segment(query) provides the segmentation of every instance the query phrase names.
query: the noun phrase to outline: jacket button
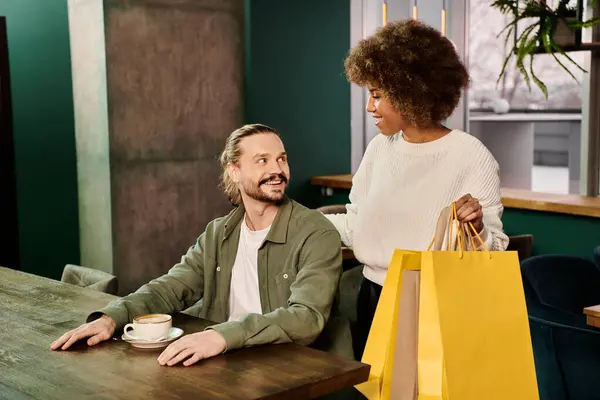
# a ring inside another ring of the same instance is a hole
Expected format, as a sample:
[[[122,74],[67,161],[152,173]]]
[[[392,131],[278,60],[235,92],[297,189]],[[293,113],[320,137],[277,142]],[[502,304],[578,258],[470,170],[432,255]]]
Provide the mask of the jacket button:
[[[217,267],[216,270],[218,272],[221,270],[220,267]]]
[[[284,274],[283,277],[284,279],[288,279],[288,274]]]

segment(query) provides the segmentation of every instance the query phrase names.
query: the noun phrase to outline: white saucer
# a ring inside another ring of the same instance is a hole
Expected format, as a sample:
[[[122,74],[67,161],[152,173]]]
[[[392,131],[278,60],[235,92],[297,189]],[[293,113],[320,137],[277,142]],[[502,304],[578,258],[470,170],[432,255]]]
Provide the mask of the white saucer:
[[[144,349],[153,349],[162,348],[168,346],[172,342],[182,336],[184,332],[183,333],[183,329],[172,327],[167,338],[162,340],[156,341],[145,341],[131,338],[127,333],[124,333],[121,338],[125,341],[129,343],[134,347]],[[134,332],[133,330],[129,332]]]

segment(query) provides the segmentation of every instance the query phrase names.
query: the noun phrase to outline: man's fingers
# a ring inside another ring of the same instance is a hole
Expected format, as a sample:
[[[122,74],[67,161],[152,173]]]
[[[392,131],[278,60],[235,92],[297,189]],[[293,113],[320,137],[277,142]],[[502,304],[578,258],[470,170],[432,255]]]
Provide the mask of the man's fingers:
[[[61,349],[65,350],[69,348],[78,341],[86,337],[90,336],[91,332],[90,333],[88,329],[77,329],[71,336],[67,342],[63,345]]]
[[[184,361],[183,365],[187,367],[188,366],[190,366],[196,363],[202,359],[202,357],[197,351],[192,357],[185,361]]]
[[[56,350],[60,348],[66,350],[79,340],[87,337],[91,338],[87,342],[88,345],[93,345],[105,340],[109,340],[114,330],[114,320],[98,319],[96,321],[82,325],[77,328],[67,332],[50,345],[51,350]]]
[[[66,343],[71,336],[74,332],[76,330],[71,330],[62,335],[61,337],[54,341],[51,345],[51,350],[55,350],[59,348],[65,343]]]
[[[87,342],[88,346],[93,346],[101,342],[109,339],[110,335],[105,331],[103,331],[91,337],[90,338]]]
[[[176,355],[185,347],[185,343],[182,338],[169,345],[160,355],[158,359],[159,364],[164,365],[168,361]]]
[[[195,352],[190,348],[185,348],[185,349],[181,351],[178,355],[167,362],[167,366],[172,366],[177,364],[183,360],[191,356]]]
[[[87,342],[88,346],[93,346],[97,344],[98,343],[104,339],[101,339],[100,334],[98,334],[89,338]]]

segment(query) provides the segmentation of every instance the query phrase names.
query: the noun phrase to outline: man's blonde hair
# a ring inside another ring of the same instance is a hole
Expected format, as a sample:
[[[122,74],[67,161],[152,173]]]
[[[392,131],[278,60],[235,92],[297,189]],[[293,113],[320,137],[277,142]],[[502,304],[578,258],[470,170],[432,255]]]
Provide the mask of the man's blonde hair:
[[[241,193],[237,185],[229,176],[228,169],[228,164],[238,165],[241,152],[239,145],[242,139],[258,134],[271,133],[279,136],[279,133],[274,129],[266,125],[260,124],[248,124],[232,132],[226,142],[225,147],[220,157],[220,161],[222,169],[222,179],[221,186],[226,195],[233,204],[237,206],[242,203]]]

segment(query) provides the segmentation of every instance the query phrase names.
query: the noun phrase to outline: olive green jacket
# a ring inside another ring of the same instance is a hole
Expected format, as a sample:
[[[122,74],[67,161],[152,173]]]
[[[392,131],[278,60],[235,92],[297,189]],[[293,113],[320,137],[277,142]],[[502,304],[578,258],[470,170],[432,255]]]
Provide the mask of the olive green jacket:
[[[137,316],[150,313],[178,313],[202,300],[198,317],[218,323],[208,328],[220,332],[225,338],[228,350],[255,345],[292,342],[331,351],[352,358],[352,347],[348,322],[337,313],[336,295],[342,270],[341,239],[335,227],[321,214],[286,198],[283,203],[265,240],[258,252],[258,275],[262,314],[249,314],[238,321],[228,321],[230,284],[245,209],[240,205],[228,215],[211,222],[195,244],[167,274],[143,286],[134,293],[110,303],[107,307],[89,316],[88,321],[103,313],[111,317],[119,329]]]

